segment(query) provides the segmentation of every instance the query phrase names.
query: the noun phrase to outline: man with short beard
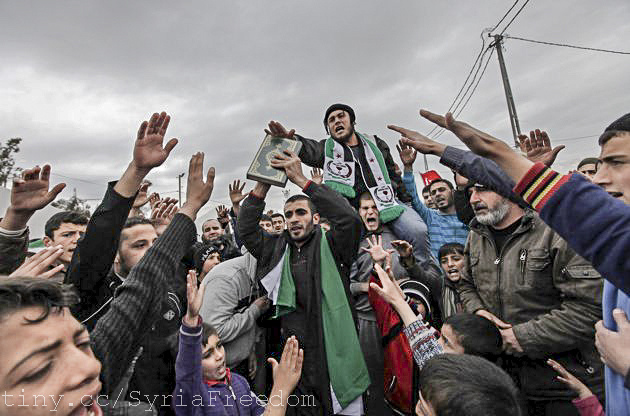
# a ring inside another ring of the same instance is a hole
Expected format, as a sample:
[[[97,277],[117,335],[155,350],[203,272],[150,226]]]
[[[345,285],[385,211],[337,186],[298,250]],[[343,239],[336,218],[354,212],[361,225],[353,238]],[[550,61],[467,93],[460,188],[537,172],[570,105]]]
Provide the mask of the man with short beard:
[[[466,261],[459,287],[460,296],[466,311],[480,315],[494,322],[501,331],[506,355],[505,368],[515,379],[526,397],[530,414],[544,414],[552,408],[557,416],[577,414],[571,402],[573,394],[556,379],[554,372],[545,362],[549,358],[561,361],[600,398],[603,393],[603,368],[594,344],[594,325],[601,317],[602,278],[586,260],[576,254],[561,237],[553,231],[530,209],[523,210],[518,205],[480,185],[476,185],[470,188],[470,202],[477,216],[471,223],[471,230],[465,251]]]
[[[440,178],[433,180],[428,186],[431,201],[436,209],[432,209],[427,205],[423,204],[418,197],[413,172],[413,166],[418,152],[402,142],[397,148],[404,166],[403,182],[411,195],[413,208],[422,218],[427,225],[432,255],[437,260],[440,247],[448,243],[456,243],[465,244],[468,234],[468,226],[460,221],[457,215],[454,202],[454,187],[450,181]]]
[[[302,376],[294,394],[298,396],[309,397],[309,403],[300,402],[300,407],[290,405],[286,414],[315,415],[340,413],[344,409],[346,415],[362,415],[362,396],[370,382],[359,343],[349,286],[350,267],[359,247],[361,232],[361,221],[356,212],[343,197],[325,185],[315,184],[304,176],[298,156],[291,151],[274,155],[270,165],[286,172],[289,180],[300,188],[307,195],[294,195],[287,200],[284,207],[284,215],[287,221],[287,232],[275,236],[265,232],[257,225],[266,205],[264,201],[270,186],[259,182],[243,203],[237,224],[238,232],[246,248],[257,260],[256,279],[260,280],[274,306],[274,317],[279,318],[283,339],[294,335],[305,352]],[[332,226],[329,232],[324,233],[317,224],[320,213],[328,218]]]
[[[323,123],[329,138],[318,141],[295,134],[295,130],[287,130],[279,122],[271,121],[267,132],[277,137],[294,138],[300,141],[302,145],[299,156],[303,163],[323,170],[324,184],[336,191],[346,198],[354,208],[358,209],[360,195],[366,192],[370,193],[378,206],[381,222],[386,223],[399,239],[408,241],[412,244],[416,261],[425,267],[431,261],[429,244],[426,225],[414,211],[408,209],[402,204],[410,202],[410,197],[403,184],[401,178],[386,142],[376,136],[360,133],[355,128],[356,115],[353,109],[347,105],[338,103],[331,105],[325,112]]]

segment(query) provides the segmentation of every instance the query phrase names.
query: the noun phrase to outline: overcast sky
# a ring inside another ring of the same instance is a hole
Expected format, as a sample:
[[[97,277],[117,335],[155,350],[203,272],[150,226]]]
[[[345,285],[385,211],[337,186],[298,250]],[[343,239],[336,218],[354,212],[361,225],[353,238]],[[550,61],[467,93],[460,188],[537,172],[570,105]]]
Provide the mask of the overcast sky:
[[[173,115],[168,134],[181,140],[166,164],[150,174],[153,190],[176,197],[177,174],[186,171],[189,156],[200,149],[218,170],[212,201],[228,203],[227,187],[231,180],[243,177],[264,135],[265,124],[274,118],[307,137],[324,138],[322,116],[327,106],[337,101],[352,105],[357,115],[357,130],[382,136],[393,149],[398,137],[385,127],[390,122],[427,133],[432,126],[417,115],[420,107],[444,113],[453,101],[481,47],[480,31],[496,24],[513,0],[439,1],[287,1],[193,1],[179,2],[147,1],[0,1],[0,141],[12,137],[24,138],[16,163],[23,168],[51,163],[55,181],[69,184],[61,197],[68,197],[74,188],[95,207],[104,192],[106,181],[118,178],[129,161],[137,126],[153,112],[164,110]],[[630,57],[533,44],[507,39],[504,54],[522,129],[542,128],[568,148],[560,154],[556,167],[563,172],[573,167],[582,157],[599,155],[595,137],[567,140],[571,138],[598,135],[612,120],[629,111],[628,98]],[[517,37],[627,51],[630,37],[630,3],[626,0],[589,1],[531,0],[505,33]],[[511,143],[511,132],[497,59],[495,53],[476,92],[460,118]],[[270,191],[269,208],[281,209],[282,196],[279,187]],[[433,156],[429,158],[429,166],[450,177]],[[447,132],[438,139],[448,144],[459,144],[456,138]]]

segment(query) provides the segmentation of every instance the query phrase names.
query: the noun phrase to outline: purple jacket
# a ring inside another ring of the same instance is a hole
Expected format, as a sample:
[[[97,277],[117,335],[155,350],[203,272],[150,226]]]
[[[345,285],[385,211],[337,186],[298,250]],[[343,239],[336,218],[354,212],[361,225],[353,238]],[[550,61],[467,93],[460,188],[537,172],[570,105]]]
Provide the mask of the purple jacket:
[[[202,326],[190,327],[182,324],[179,339],[179,350],[176,362],[176,385],[174,393],[172,406],[177,416],[210,415],[233,416],[258,416],[264,414],[264,409],[244,378],[238,374],[232,373],[230,381],[226,383],[220,383],[210,386],[205,383],[202,375],[201,352]]]

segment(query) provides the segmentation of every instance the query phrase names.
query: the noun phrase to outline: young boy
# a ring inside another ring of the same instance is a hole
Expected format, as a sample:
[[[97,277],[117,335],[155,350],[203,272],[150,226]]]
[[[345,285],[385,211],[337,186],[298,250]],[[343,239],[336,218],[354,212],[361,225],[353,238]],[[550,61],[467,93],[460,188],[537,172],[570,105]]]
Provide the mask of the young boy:
[[[198,289],[196,272],[189,271],[187,284],[188,310],[182,321],[179,343],[179,350],[176,363],[176,385],[173,397],[173,405],[176,415],[217,415],[258,416],[263,414],[276,416],[284,415],[288,402],[289,396],[297,384],[300,377],[303,360],[303,351],[298,349],[297,341],[294,336],[288,339],[279,364],[273,359],[268,360],[272,365],[274,383],[267,410],[261,404],[244,377],[230,371],[226,364],[225,350],[215,329],[202,322],[199,312],[202,304],[205,285]]]
[[[463,305],[455,286],[461,277],[461,271],[464,265],[464,246],[459,243],[448,243],[441,246],[438,252],[439,261],[446,277],[444,280],[444,286],[442,292],[442,303],[441,308],[444,321],[453,314],[463,311]]]

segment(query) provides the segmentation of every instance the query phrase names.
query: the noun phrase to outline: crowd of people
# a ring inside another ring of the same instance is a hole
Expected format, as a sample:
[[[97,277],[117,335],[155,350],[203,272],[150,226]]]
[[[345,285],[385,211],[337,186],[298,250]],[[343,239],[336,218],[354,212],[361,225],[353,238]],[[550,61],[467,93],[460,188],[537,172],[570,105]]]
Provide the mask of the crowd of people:
[[[412,130],[392,125],[387,127],[401,136],[396,148],[400,165],[384,139],[357,131],[355,111],[346,104],[332,104],[322,119],[328,138],[311,140],[272,120],[265,130],[272,136],[301,141],[300,151],[270,154],[271,166],[282,171],[302,192],[289,197],[279,211],[268,210],[265,201],[271,185],[258,181],[248,193],[245,182],[236,178],[227,190],[232,207],[219,206],[197,233],[194,220],[214,192],[215,169],[205,169],[203,152],[191,156],[184,203],[150,192],[149,172],[165,163],[179,141],[165,139],[171,116],[155,113],[140,125],[129,164],[118,180],[108,183],[102,202],[89,217],[73,211],[59,211],[46,221],[42,251],[29,252],[29,218],[52,202],[66,185],[50,183],[50,165],[25,170],[13,180],[10,204],[0,222],[0,415],[180,415],[604,415],[630,415],[630,284],[624,280],[630,269],[626,248],[630,245],[630,113],[607,126],[599,139],[601,155],[587,157],[565,176],[551,168],[563,146],[552,147],[547,132],[536,130],[520,137],[520,151],[461,121],[422,110],[421,116],[456,135],[471,151],[445,145]],[[413,172],[417,153],[435,156],[454,173],[452,179],[435,177],[418,191]],[[312,167],[309,178],[301,165]]]

